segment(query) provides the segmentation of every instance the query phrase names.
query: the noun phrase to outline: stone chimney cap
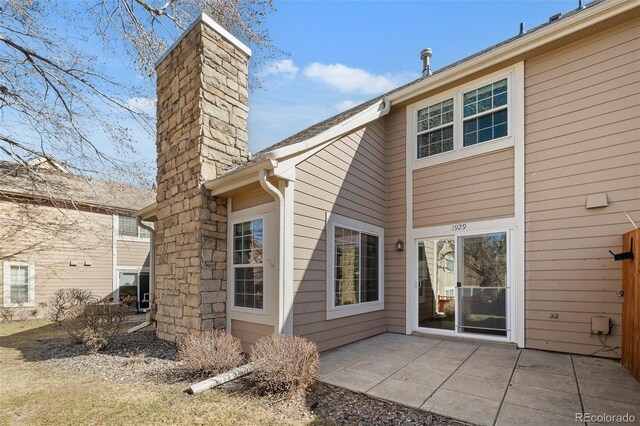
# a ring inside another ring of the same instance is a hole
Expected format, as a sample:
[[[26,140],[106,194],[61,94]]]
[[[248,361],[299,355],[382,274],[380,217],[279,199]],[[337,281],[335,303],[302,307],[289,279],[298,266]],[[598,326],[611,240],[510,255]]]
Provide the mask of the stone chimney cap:
[[[153,66],[156,68],[163,62],[170,53],[191,30],[197,25],[202,22],[218,33],[222,37],[231,43],[241,51],[248,57],[252,55],[251,49],[234,36],[228,31],[206,14],[202,13],[199,17],[194,20],[189,26],[171,45],[158,59]]]

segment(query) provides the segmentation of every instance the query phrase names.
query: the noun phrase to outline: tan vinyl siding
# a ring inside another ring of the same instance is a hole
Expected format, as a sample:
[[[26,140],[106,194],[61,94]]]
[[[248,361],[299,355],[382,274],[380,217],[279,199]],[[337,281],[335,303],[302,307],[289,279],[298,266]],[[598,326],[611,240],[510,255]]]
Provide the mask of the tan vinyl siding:
[[[590,319],[597,315],[609,316],[615,324],[606,345],[615,347],[620,345],[622,299],[616,294],[621,288],[621,267],[607,251],[621,251],[621,234],[632,228],[622,211],[627,211],[636,220],[640,219],[640,78],[638,63],[640,56],[640,21],[636,20],[525,62],[526,150],[526,347],[590,354],[602,348],[597,336],[590,336]],[[585,205],[588,194],[607,193],[609,207],[586,210]],[[598,355],[616,357],[615,352],[599,351]],[[549,319],[551,313],[560,314],[558,319]]]
[[[244,352],[249,352],[252,344],[254,343],[262,337],[274,334],[274,327],[271,325],[262,324],[232,319],[231,322],[231,334],[241,340]]]
[[[149,267],[150,240],[142,241],[134,241],[118,240],[116,254],[118,267],[128,266],[129,267]]]
[[[55,291],[65,288],[76,288],[88,290],[101,297],[111,296],[112,290],[112,215],[69,209],[62,212],[55,208],[41,205],[36,206],[0,200],[0,214],[3,218],[12,222],[19,228],[14,236],[3,236],[0,248],[0,267],[6,261],[32,262],[35,266],[35,303],[48,302]],[[32,219],[25,220],[25,211],[37,217],[38,224]],[[0,274],[0,286],[3,286],[3,274]]]
[[[445,224],[486,220],[504,217],[514,217],[514,148],[502,150],[420,169],[413,171],[413,202],[414,228],[428,227]]]
[[[386,118],[386,131],[387,143],[386,147],[387,167],[387,223],[385,235],[385,309],[387,316],[388,331],[400,333],[406,333],[406,252],[396,252],[394,247],[399,238],[406,244],[411,244],[406,238],[406,113],[404,108],[392,110]]]
[[[257,187],[251,187],[237,192],[232,195],[232,211],[237,211],[257,206],[271,202],[274,202],[274,198],[259,186]]]
[[[382,227],[386,225],[386,197],[385,134],[384,121],[378,120],[328,146],[296,166],[294,221],[294,301],[293,312],[294,334],[301,335],[317,342],[320,350],[325,350],[386,331],[386,320],[384,310],[326,321],[326,211]]]

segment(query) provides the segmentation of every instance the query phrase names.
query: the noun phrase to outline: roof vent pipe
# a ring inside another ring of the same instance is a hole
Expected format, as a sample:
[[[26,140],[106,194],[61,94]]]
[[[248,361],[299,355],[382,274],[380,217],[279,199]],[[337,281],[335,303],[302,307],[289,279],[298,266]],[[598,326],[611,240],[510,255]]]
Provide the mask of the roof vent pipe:
[[[430,64],[430,59],[432,55],[432,51],[430,48],[426,48],[421,51],[420,56],[423,62],[423,66],[422,75],[424,77],[431,75]]]
[[[577,10],[582,10],[586,8],[583,4],[582,1],[583,0],[579,0],[578,2],[578,6]]]
[[[525,34],[526,33],[524,25],[524,22],[520,22],[519,32],[519,36],[521,36]]]

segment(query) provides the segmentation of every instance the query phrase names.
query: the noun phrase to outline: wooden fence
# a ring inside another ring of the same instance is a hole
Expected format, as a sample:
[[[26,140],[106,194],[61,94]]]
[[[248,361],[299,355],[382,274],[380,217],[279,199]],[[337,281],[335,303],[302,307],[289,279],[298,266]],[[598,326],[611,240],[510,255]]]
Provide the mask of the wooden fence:
[[[637,249],[640,245],[640,230],[636,229],[623,235],[622,251],[625,252],[629,251],[632,240],[633,244],[632,250],[634,258],[622,261],[624,297],[622,319],[622,361],[624,366],[629,369],[638,381],[640,381],[640,250]]]

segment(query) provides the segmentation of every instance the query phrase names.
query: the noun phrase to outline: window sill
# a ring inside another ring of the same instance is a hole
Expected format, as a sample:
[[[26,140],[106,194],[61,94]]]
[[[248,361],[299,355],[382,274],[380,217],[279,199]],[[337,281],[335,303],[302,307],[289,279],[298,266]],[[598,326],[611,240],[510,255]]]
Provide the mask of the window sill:
[[[511,136],[507,136],[490,141],[484,142],[474,145],[445,153],[439,154],[432,157],[427,157],[413,160],[413,168],[414,170],[462,159],[499,150],[514,146],[514,138]]]
[[[246,307],[231,306],[230,309],[233,312],[237,312],[250,314],[257,315],[262,315],[262,316],[266,315],[265,309],[246,308]]]
[[[371,302],[365,303],[346,306],[338,307],[332,309],[328,309],[326,313],[326,319],[329,320],[350,316],[362,314],[375,311],[384,310],[384,302],[378,301],[380,302]]]
[[[3,306],[3,307],[8,308],[32,308],[36,306],[37,305],[33,302],[29,303],[25,303],[21,304],[13,303],[5,303]]]
[[[118,236],[117,239],[119,241],[139,242],[150,242],[150,238],[130,237],[122,236]]]

